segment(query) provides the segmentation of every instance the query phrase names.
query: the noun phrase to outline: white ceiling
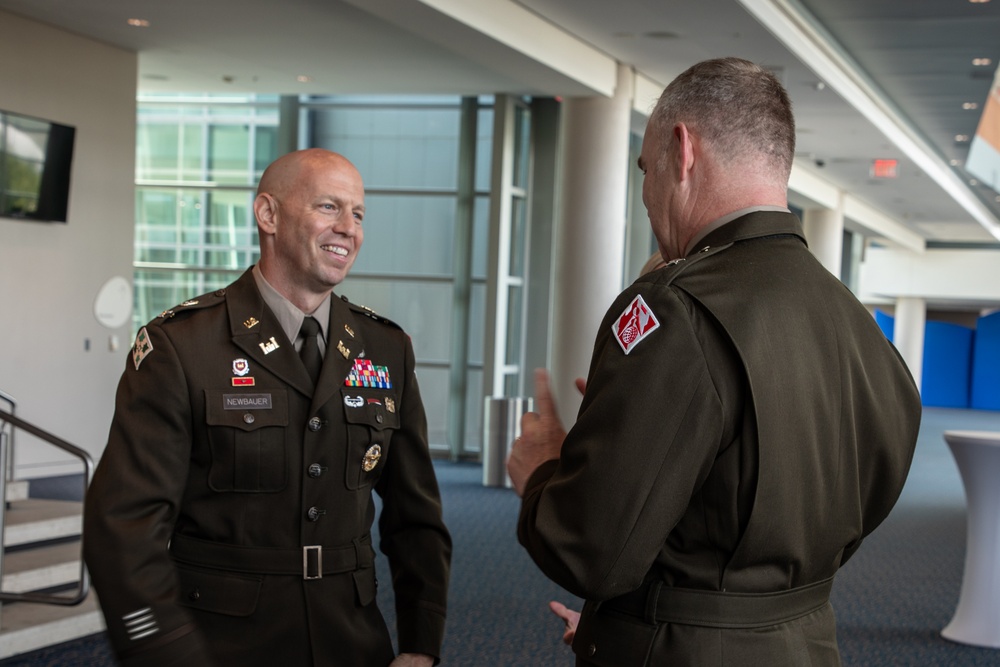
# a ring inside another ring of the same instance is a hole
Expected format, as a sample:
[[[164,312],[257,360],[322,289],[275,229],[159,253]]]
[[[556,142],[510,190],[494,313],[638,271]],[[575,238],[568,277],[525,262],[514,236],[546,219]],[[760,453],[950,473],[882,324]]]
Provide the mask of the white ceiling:
[[[527,0],[282,0],[0,0],[0,8],[81,34],[139,54],[139,91],[355,94],[488,94],[496,92],[567,96],[593,94],[584,83],[427,7],[461,3],[527,11],[662,85],[691,64],[706,58],[733,55],[753,60],[779,72],[792,97],[798,124],[798,163],[933,242],[997,243],[995,238],[897,146],[819,77],[743,7],[768,1],[814,19],[836,53],[856,67],[856,75],[872,84],[902,121],[923,138],[941,166],[957,159],[956,173],[964,183],[970,178],[960,169],[968,153],[968,143],[955,143],[955,135],[973,135],[1000,56],[1000,0],[975,3],[963,0]],[[968,187],[995,224],[1000,224],[998,193],[979,186]],[[899,178],[875,181],[868,172],[874,158],[899,159]],[[125,23],[130,17],[147,19],[150,27],[134,28]],[[972,58],[991,58],[990,67],[973,67]],[[965,102],[977,102],[978,110],[962,110]],[[301,74],[312,78],[305,84],[296,80]]]

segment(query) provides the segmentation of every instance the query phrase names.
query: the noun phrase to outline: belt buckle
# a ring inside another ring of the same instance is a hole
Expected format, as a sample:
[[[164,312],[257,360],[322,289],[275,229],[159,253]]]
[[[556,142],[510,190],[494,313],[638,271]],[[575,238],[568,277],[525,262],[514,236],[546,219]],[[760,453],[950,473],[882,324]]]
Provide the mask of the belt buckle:
[[[323,575],[322,552],[322,545],[303,546],[303,580],[310,580],[321,579]]]

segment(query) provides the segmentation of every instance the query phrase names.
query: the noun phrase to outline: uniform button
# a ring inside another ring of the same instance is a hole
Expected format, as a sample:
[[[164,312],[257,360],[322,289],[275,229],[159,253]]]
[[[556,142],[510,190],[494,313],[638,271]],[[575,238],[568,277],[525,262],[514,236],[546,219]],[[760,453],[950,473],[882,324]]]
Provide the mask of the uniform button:
[[[326,513],[325,510],[320,509],[315,507],[310,507],[307,512],[307,516],[308,520],[313,522],[317,521]]]
[[[226,290],[224,289],[220,289],[215,292],[215,295],[220,297],[225,295],[226,294]]]
[[[191,601],[196,601],[200,599],[200,593],[199,589],[195,588],[190,592],[188,596]]]
[[[384,419],[382,415],[381,414],[377,414],[376,417],[376,421],[381,424],[382,423]]]
[[[312,463],[308,468],[307,472],[310,477],[315,478],[320,477],[323,473],[324,469],[321,465],[317,463]]]
[[[595,644],[590,644],[587,649],[587,652],[589,657],[593,657],[596,653],[597,652],[597,648]]]
[[[319,431],[322,427],[322,421],[318,417],[314,417],[309,420],[308,425],[309,430],[314,431],[312,432]]]
[[[250,413],[245,413],[243,417],[243,419],[246,424],[250,424],[254,423],[255,419],[254,415]]]

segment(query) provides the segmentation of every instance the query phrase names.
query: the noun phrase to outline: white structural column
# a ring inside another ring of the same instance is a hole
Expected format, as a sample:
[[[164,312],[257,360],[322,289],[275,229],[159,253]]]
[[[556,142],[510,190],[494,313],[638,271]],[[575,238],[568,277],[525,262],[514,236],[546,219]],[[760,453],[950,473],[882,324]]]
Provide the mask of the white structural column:
[[[918,388],[921,387],[924,334],[926,318],[926,304],[924,298],[914,297],[899,297],[896,302],[894,328],[894,344],[906,363]]]
[[[624,258],[631,103],[634,75],[628,67],[619,64],[614,97],[568,98],[562,112],[563,131],[561,157],[561,211],[557,221],[554,250],[555,280],[553,286],[552,360],[551,377],[556,404],[567,428],[575,419],[581,401],[572,381],[587,374],[595,335],[605,312],[620,291]]]
[[[812,254],[835,276],[841,279],[844,220],[842,211],[823,208],[805,210],[803,216],[803,226],[806,239]]]

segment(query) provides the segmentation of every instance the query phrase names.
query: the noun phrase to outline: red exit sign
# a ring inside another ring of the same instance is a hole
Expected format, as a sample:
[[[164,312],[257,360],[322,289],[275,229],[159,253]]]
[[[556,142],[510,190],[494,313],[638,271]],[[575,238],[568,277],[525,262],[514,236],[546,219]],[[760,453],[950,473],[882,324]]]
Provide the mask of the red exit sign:
[[[897,178],[897,173],[898,161],[894,159],[875,159],[872,164],[870,171],[872,178]]]

